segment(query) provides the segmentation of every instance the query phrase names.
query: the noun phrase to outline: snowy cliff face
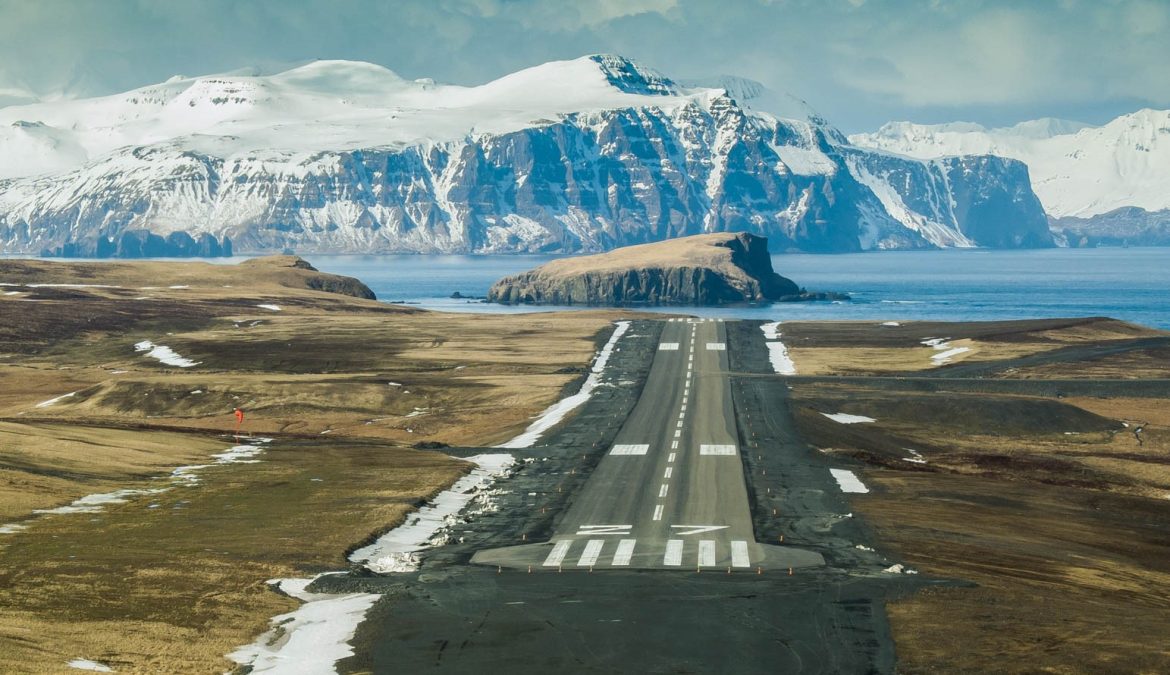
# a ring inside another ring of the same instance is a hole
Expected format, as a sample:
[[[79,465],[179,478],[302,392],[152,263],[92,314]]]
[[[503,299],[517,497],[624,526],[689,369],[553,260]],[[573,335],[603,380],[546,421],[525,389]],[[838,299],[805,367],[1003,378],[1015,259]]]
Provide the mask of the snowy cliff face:
[[[1049,214],[1056,218],[1089,218],[1127,207],[1137,207],[1151,212],[1170,209],[1170,190],[1166,190],[1166,176],[1170,174],[1170,112],[1147,109],[1119,117],[1100,127],[1053,119],[1033,120],[1009,128],[987,129],[975,124],[919,125],[903,122],[889,123],[875,133],[850,136],[850,141],[857,145],[924,159],[971,154],[989,154],[1018,159],[1029,166],[1035,191]]]
[[[226,76],[180,79],[105,98],[0,108],[0,251],[36,253],[76,242],[110,241],[126,230],[229,236],[237,251],[402,252],[590,252],[703,232],[747,231],[768,237],[773,250],[835,251],[952,246],[1042,246],[1051,244],[1025,168],[1016,161],[985,157],[924,161],[856,148],[813,112],[783,120],[737,101],[762,90],[743,80],[722,88],[685,87],[621,57],[603,55],[540,65],[474,88],[404,80],[385,68],[364,63],[319,62],[269,77]]]

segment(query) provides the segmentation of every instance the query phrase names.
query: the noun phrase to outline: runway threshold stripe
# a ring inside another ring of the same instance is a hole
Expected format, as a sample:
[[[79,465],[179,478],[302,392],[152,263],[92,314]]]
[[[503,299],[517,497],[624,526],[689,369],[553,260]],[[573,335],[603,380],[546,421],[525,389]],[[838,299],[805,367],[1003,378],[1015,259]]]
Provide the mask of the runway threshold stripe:
[[[667,541],[663,562],[664,566],[681,566],[683,550],[683,540],[679,539],[672,539]]]
[[[617,548],[612,561],[612,566],[629,566],[635,546],[636,539],[624,539],[619,541]]]
[[[732,567],[750,567],[750,561],[748,549],[748,545],[746,541],[737,540],[731,542]]]
[[[573,540],[563,540],[556,543],[543,564],[545,566],[560,566],[571,546]]]
[[[579,567],[590,567],[596,564],[604,545],[605,540],[599,539],[593,539],[588,541],[584,550],[577,563]]]
[[[699,566],[706,566],[710,567],[715,565],[715,540],[702,540],[699,542],[698,559]]]

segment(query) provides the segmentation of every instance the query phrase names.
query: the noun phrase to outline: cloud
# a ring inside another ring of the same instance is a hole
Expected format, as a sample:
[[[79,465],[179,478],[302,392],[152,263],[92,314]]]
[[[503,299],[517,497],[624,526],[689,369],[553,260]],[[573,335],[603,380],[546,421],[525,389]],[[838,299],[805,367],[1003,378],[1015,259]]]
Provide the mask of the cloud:
[[[1089,109],[1119,113],[1136,104],[1170,106],[1170,46],[1164,38],[1170,26],[1170,3],[1160,0],[651,0],[207,0],[192,3],[163,0],[0,0],[0,88],[30,90],[39,95],[106,93],[160,81],[174,74],[207,74],[257,65],[267,69],[320,57],[373,61],[405,75],[466,84],[483,82],[526,66],[598,52],[620,52],[679,78],[725,74],[743,75],[801,97],[848,130],[873,128],[890,118],[932,120],[982,117],[998,123],[1014,115],[1038,113],[1059,116]]]

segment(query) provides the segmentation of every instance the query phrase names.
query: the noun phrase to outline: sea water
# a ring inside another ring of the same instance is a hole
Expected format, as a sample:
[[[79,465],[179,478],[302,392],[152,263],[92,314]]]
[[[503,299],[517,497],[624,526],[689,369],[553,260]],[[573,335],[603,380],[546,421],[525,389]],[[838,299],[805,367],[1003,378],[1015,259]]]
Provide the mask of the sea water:
[[[962,321],[1105,316],[1170,330],[1170,248],[1100,248],[1094,249],[886,251],[849,254],[780,254],[771,256],[775,270],[808,290],[850,293],[851,301],[780,303],[770,305],[703,308],[645,308],[651,310],[713,317],[788,320]],[[457,292],[465,296],[484,296],[494,280],[535,267],[561,256],[542,255],[331,255],[301,254],[320,270],[360,278],[385,302],[407,302],[428,309],[465,312],[528,312],[578,308],[506,306],[450,297]],[[209,263],[229,264],[245,258],[206,259]]]
[[[654,311],[684,312],[701,316],[782,320],[928,320],[957,321],[1106,316],[1170,330],[1170,248],[1100,248],[1094,249],[894,251],[828,255],[780,254],[772,256],[774,269],[808,290],[848,292],[851,301],[782,303],[772,305],[707,308],[659,308]],[[308,254],[303,256],[322,271],[358,277],[383,300],[412,302],[423,308],[447,311],[482,312],[548,311],[556,307],[510,307],[450,297],[457,292],[465,296],[483,296],[496,279],[543,264],[557,256],[517,255],[509,256],[417,255],[341,256]]]

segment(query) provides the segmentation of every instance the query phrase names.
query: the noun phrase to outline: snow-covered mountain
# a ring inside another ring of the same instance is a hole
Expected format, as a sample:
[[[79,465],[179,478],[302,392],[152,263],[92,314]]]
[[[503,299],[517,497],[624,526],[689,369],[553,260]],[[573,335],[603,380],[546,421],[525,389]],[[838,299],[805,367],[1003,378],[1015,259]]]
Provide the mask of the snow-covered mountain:
[[[1022,160],[1029,166],[1034,189],[1049,214],[1057,218],[1098,216],[1124,207],[1137,207],[1150,211],[1170,209],[1170,112],[1147,109],[1119,117],[1100,127],[1059,120],[1045,119],[1026,122],[1010,128],[988,129],[972,124],[920,125],[903,122],[889,123],[875,133],[850,136],[853,144],[925,159],[971,154],[990,154]]]
[[[320,61],[271,76],[237,74],[182,78],[112,96],[0,108],[0,251],[110,252],[114,239],[185,234],[184,242],[229,236],[237,251],[443,252],[591,251],[703,232],[743,230],[767,236],[776,250],[839,251],[907,247],[1052,245],[1045,219],[1022,163],[995,157],[961,157],[922,161],[854,146],[801,101],[770,95],[755,82],[725,78],[711,86],[685,86],[619,56],[597,55],[533,67],[473,88],[406,79],[369,63]],[[772,103],[795,120],[757,110]]]

